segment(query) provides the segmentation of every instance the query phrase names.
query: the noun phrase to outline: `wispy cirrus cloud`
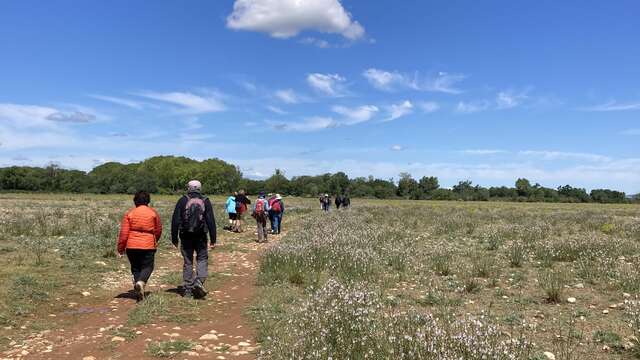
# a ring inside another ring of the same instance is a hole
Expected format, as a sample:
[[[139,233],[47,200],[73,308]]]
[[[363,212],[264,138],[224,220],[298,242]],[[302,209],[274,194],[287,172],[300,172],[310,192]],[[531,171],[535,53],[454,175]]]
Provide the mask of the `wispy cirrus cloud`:
[[[384,121],[386,122],[395,120],[413,113],[414,106],[408,99],[400,103],[390,105],[387,109],[388,113],[388,117]]]
[[[392,145],[390,149],[393,151],[400,151],[404,150],[404,147],[402,145],[396,144],[394,145]]]
[[[46,106],[4,103],[0,105],[0,119],[9,124],[17,128],[32,127],[46,128],[54,127],[56,123],[88,123],[97,119],[95,112],[88,108],[75,106],[71,106],[71,109],[63,109]]]
[[[297,104],[303,101],[304,99],[303,97],[299,95],[292,89],[283,89],[275,91],[274,96],[278,99],[284,103],[289,104]]]
[[[627,129],[621,132],[622,135],[633,136],[640,135],[640,128],[634,128],[632,129]]]
[[[527,88],[523,90],[517,90],[511,89],[498,92],[493,100],[489,100],[483,99],[484,100],[459,101],[455,108],[455,112],[462,114],[470,114],[492,110],[505,110],[517,108],[532,98],[528,95],[531,89]]]
[[[308,37],[301,39],[299,42],[302,44],[316,46],[316,47],[324,49],[332,47],[331,43],[323,39],[320,39],[312,37]]]
[[[494,149],[469,149],[467,150],[463,150],[459,151],[460,153],[468,155],[490,155],[503,154],[508,152],[504,150]]]
[[[425,113],[432,113],[437,111],[440,109],[440,105],[436,102],[432,101],[425,101],[421,102],[418,102],[418,107]]]
[[[455,108],[455,112],[463,114],[469,114],[481,112],[490,109],[491,105],[489,101],[483,100],[478,101],[473,101],[469,102],[463,101],[458,102]]]
[[[309,117],[311,118],[306,118],[301,121],[293,122],[276,122],[268,121],[267,124],[273,129],[278,131],[299,132],[312,132],[332,128],[339,126],[338,122],[336,122],[333,118],[329,117]]]
[[[440,72],[435,76],[421,78],[417,72],[413,75],[404,74],[397,71],[389,71],[373,68],[369,68],[363,72],[363,76],[374,88],[385,91],[392,91],[406,89],[419,91],[438,92],[452,94],[458,94],[463,91],[454,86],[467,77],[462,74],[451,74],[444,72]]]
[[[101,95],[97,95],[89,95],[89,97],[99,100],[119,105],[139,110],[143,108],[143,104],[140,102],[134,100],[118,97]]]
[[[345,118],[340,122],[346,125],[353,125],[368,121],[372,119],[379,111],[379,107],[372,105],[362,105],[364,106],[353,107],[351,108],[343,106],[333,106],[332,111],[343,116]]]
[[[234,30],[254,31],[267,33],[273,37],[284,39],[293,37],[304,31],[311,30],[326,33],[340,34],[345,38],[351,40],[357,40],[365,37],[365,30],[357,21],[353,20],[352,16],[342,5],[339,0],[319,0],[307,1],[285,0],[235,0],[232,13],[227,17],[227,27]]]
[[[266,108],[270,111],[276,114],[282,115],[286,115],[287,113],[287,112],[279,107],[270,105],[269,104]]]
[[[345,86],[346,78],[343,77],[337,74],[330,74],[312,73],[307,76],[306,80],[308,85],[317,92],[325,95],[335,97],[344,96],[346,92]]]
[[[497,94],[495,102],[496,102],[496,108],[500,110],[505,109],[509,109],[517,107],[521,105],[525,101],[529,98],[528,94],[529,90],[527,89],[521,91],[509,90],[501,91]]]
[[[607,156],[597,154],[577,152],[552,151],[548,150],[544,150],[540,151],[536,150],[527,150],[518,152],[518,155],[533,157],[539,158],[545,160],[578,160],[594,162],[607,162],[612,161],[612,158]]]
[[[601,112],[624,111],[640,110],[640,101],[632,102],[620,102],[613,100],[597,105],[588,107],[580,108],[580,110],[584,111]]]
[[[135,93],[134,94],[138,96],[164,103],[179,107],[177,111],[181,113],[192,114],[201,114],[225,111],[226,107],[222,100],[222,95],[214,91],[205,90],[199,93],[185,92],[178,91],[172,92],[158,92],[146,91]]]

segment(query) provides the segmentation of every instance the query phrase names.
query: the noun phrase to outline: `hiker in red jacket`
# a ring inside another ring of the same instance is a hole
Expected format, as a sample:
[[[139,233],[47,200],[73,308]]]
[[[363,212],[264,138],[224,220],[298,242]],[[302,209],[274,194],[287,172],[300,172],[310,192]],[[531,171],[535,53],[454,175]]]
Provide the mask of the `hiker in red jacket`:
[[[148,206],[150,202],[150,195],[144,191],[139,191],[134,196],[134,200],[135,207],[127,212],[122,219],[117,248],[118,254],[121,256],[126,253],[131,266],[131,272],[133,276],[134,290],[138,301],[142,300],[145,295],[145,287],[154,269],[154,260],[158,242],[162,234],[162,223],[158,214],[154,209]]]

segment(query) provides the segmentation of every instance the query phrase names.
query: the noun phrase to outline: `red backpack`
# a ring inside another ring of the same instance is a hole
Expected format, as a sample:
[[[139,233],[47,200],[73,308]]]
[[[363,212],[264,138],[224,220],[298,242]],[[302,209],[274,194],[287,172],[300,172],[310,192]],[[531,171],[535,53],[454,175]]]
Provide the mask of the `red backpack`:
[[[256,202],[254,213],[254,214],[256,217],[260,217],[265,215],[265,208],[266,200],[262,199],[258,199]]]
[[[280,200],[278,200],[276,199],[271,205],[271,209],[274,213],[278,214],[281,213],[282,209]]]

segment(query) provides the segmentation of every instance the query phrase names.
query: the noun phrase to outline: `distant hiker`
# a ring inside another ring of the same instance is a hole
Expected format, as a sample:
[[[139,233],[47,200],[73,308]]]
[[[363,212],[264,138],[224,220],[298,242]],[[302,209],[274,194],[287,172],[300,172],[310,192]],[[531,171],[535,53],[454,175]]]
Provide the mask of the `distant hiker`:
[[[280,234],[283,214],[284,214],[284,204],[282,198],[280,194],[276,194],[271,198],[269,200],[269,214],[271,225],[271,234]]]
[[[348,195],[344,195],[342,199],[342,205],[343,209],[346,209],[350,207],[350,199]]]
[[[150,194],[144,191],[140,191],[135,194],[133,199],[135,207],[126,212],[122,220],[117,247],[118,254],[122,256],[125,252],[129,260],[133,277],[134,291],[138,301],[144,299],[145,287],[154,269],[154,260],[158,242],[162,233],[162,224],[159,214],[152,208],[148,206],[150,202]]]
[[[184,260],[183,275],[184,297],[204,298],[207,293],[204,287],[204,283],[208,275],[208,260],[207,231],[209,235],[212,249],[216,242],[216,224],[212,205],[209,199],[201,194],[201,183],[195,179],[188,183],[187,193],[178,200],[173,214],[171,228],[172,243],[177,247],[180,239],[181,245],[180,249]],[[196,261],[195,268],[196,272],[194,276],[194,252]]]
[[[274,232],[274,222],[276,221],[274,218],[275,213],[271,207],[273,203],[276,199],[275,194],[269,193],[266,198],[270,208],[268,212],[268,217],[272,235]]]
[[[324,195],[320,197],[320,201],[322,210],[329,213],[331,204],[331,199],[329,195],[328,194],[324,194]]]
[[[236,198],[236,212],[237,216],[236,225],[236,232],[243,232],[243,227],[245,213],[248,211],[248,206],[252,203],[246,196],[244,190],[240,190]]]
[[[237,229],[237,219],[236,200],[237,192],[234,192],[227,200],[225,204],[225,209],[228,214],[229,220],[229,225],[227,229],[231,231],[236,231]]]
[[[257,243],[267,242],[267,227],[266,223],[269,210],[269,206],[268,202],[265,198],[264,192],[261,192],[253,207],[252,216],[255,218],[257,227]]]
[[[343,196],[341,195],[337,195],[335,199],[335,201],[336,209],[340,209],[340,208],[343,203]]]

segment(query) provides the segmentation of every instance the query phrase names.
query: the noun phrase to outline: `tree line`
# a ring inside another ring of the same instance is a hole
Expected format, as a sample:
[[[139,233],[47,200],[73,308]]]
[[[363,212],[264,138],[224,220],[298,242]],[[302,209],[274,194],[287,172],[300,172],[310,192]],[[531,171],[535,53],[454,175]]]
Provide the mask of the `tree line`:
[[[126,164],[111,162],[100,165],[88,172],[64,169],[52,164],[44,168],[17,166],[0,168],[0,191],[62,192],[85,193],[133,193],[141,189],[155,193],[172,194],[182,192],[188,180],[198,178],[203,184],[203,191],[210,194],[227,194],[244,188],[250,195],[264,191],[299,196],[316,196],[321,193],[338,194],[348,194],[353,197],[388,199],[489,201],[568,202],[626,203],[640,200],[637,196],[628,198],[624,192],[607,189],[595,189],[588,192],[584,189],[565,185],[554,189],[535,184],[524,178],[517,179],[513,187],[504,186],[487,188],[477,185],[468,180],[461,181],[450,189],[441,187],[437,177],[426,176],[416,180],[409,173],[400,173],[398,181],[379,179],[372,176],[351,178],[342,172],[312,176],[296,176],[288,179],[280,169],[264,181],[244,178],[239,168],[219,159],[195,160],[184,157],[168,156],[156,156],[137,163]]]

